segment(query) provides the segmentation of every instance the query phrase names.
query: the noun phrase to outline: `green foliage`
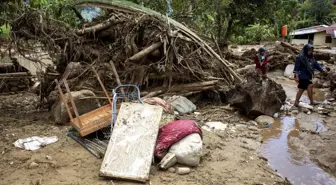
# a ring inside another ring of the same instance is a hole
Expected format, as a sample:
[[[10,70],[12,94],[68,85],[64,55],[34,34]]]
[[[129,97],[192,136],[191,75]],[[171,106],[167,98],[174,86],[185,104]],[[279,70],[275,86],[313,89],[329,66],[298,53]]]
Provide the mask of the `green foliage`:
[[[276,37],[276,32],[277,30],[267,25],[253,24],[255,25],[250,25],[244,30],[243,34],[236,34],[233,36],[232,37],[232,41],[238,44],[243,44],[258,43],[263,40],[274,40],[278,37]]]
[[[9,38],[10,30],[10,26],[5,24],[1,26],[0,29],[0,37]]]

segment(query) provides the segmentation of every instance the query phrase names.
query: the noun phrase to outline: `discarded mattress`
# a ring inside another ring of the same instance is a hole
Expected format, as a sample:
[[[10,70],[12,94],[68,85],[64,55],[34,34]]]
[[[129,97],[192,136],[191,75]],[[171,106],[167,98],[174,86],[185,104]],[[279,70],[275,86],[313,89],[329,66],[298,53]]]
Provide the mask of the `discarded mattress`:
[[[155,157],[156,157],[161,160],[166,154],[171,146],[181,140],[187,136],[191,134],[198,133],[202,138],[202,132],[200,128],[198,126],[195,121],[191,120],[179,120],[167,124],[160,129],[154,153]]]

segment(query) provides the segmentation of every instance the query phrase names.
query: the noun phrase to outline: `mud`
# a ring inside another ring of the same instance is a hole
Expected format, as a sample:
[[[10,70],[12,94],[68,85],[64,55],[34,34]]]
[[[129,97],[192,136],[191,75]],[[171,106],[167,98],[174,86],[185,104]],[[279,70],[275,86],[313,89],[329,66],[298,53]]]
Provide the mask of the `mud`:
[[[138,184],[136,183],[100,178],[98,174],[100,167],[102,161],[97,159],[91,155],[77,143],[66,136],[69,126],[60,126],[53,124],[50,113],[42,113],[26,114],[7,116],[3,115],[0,119],[0,154],[1,158],[0,163],[2,167],[0,170],[0,184],[31,185],[59,185],[82,184],[109,185],[113,184],[118,185]],[[208,184],[215,185],[221,184],[236,185],[246,184],[250,185],[263,184],[286,184],[282,178],[277,175],[267,166],[267,162],[259,156],[261,138],[259,129],[254,126],[247,123],[237,115],[230,112],[226,112],[222,107],[209,107],[199,110],[199,115],[189,115],[191,119],[196,119],[201,126],[207,121],[221,121],[229,123],[229,125],[226,133],[220,136],[213,133],[204,131],[204,149],[201,164],[196,168],[192,168],[191,173],[183,176],[167,171],[159,171],[154,163],[151,169],[150,180],[145,184],[160,185],[168,184],[171,185],[185,185],[189,184],[202,185]],[[59,141],[36,151],[25,151],[15,148],[12,143],[18,139],[33,136],[53,136],[55,135],[59,137]],[[33,162],[37,163],[38,167],[31,169],[28,166]]]
[[[261,151],[264,156],[268,158],[270,167],[276,171],[282,176],[288,178],[292,184],[307,185],[315,184],[322,185],[336,184],[336,180],[334,176],[336,175],[336,158],[334,152],[336,149],[335,139],[336,127],[334,124],[335,118],[316,113],[309,115],[299,111],[299,114],[288,114],[293,116],[289,117],[284,116],[276,121],[276,123],[269,128],[264,130],[263,135],[263,143]],[[281,71],[276,71],[267,75],[282,85],[288,97],[287,101],[294,101],[297,90],[297,85],[294,81],[283,77]],[[314,99],[318,102],[322,103],[325,99],[326,89],[314,89]],[[310,103],[306,93],[301,99],[301,102]]]
[[[327,185],[336,184],[336,179],[327,173],[322,169],[312,162],[309,158],[309,153],[305,146],[301,144],[299,140],[300,134],[300,124],[298,120],[294,117],[282,117],[281,119],[277,119],[276,123],[268,129],[264,130],[263,137],[264,144],[262,146],[261,152],[269,161],[269,165],[282,176],[288,178],[293,185]]]

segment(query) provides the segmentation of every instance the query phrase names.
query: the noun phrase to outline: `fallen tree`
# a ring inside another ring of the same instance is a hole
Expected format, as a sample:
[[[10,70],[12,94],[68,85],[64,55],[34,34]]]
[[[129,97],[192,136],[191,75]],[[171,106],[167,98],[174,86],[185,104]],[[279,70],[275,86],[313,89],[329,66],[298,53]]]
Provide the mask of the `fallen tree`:
[[[232,106],[240,110],[245,114],[252,117],[256,117],[260,115],[266,114],[267,115],[272,116],[279,111],[281,107],[285,102],[287,96],[281,85],[278,84],[274,81],[268,78],[263,78],[259,75],[253,72],[246,75],[247,80],[243,83],[239,84],[234,88],[227,92],[223,97],[227,97],[224,99]]]
[[[76,89],[96,89],[98,84],[89,68],[94,67],[98,72],[106,87],[110,90],[121,84],[136,84],[144,91],[149,91],[170,92],[201,91],[205,89],[213,89],[216,85],[231,86],[241,82],[240,78],[231,68],[229,62],[223,59],[205,42],[193,32],[181,24],[169,18],[142,6],[118,1],[107,2],[103,1],[85,1],[74,4],[74,6],[95,6],[104,9],[105,15],[94,19],[92,23],[80,25],[77,29],[49,17],[43,12],[28,8],[12,22],[12,43],[22,55],[29,48],[34,48],[35,42],[42,43],[43,47],[54,59],[57,70],[64,78],[68,78],[70,86]],[[78,62],[75,72],[69,76],[71,69],[66,70],[70,62]],[[216,83],[211,85],[205,83],[211,79],[216,79]],[[181,84],[199,84],[200,85],[188,87]],[[48,87],[49,92],[55,89]],[[114,66],[110,65],[111,60]]]

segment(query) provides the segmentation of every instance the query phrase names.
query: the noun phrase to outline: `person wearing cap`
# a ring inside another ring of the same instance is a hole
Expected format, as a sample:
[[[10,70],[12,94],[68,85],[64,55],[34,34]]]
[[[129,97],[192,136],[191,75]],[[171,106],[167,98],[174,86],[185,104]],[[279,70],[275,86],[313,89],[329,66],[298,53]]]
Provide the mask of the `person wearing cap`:
[[[295,106],[297,107],[299,105],[299,101],[301,97],[305,90],[307,90],[308,96],[310,100],[310,105],[315,105],[315,103],[313,99],[313,85],[312,80],[314,73],[315,69],[321,72],[326,73],[325,69],[314,59],[314,54],[313,56],[314,49],[313,45],[309,44],[308,44],[306,45],[305,45],[300,54],[296,57],[296,61],[294,69],[295,80],[298,84],[298,89],[299,89],[297,93],[296,98],[294,105]]]
[[[258,74],[266,75],[268,64],[269,63],[268,59],[266,55],[266,50],[264,48],[260,48],[257,53],[254,61],[255,61],[256,66],[256,70]]]

